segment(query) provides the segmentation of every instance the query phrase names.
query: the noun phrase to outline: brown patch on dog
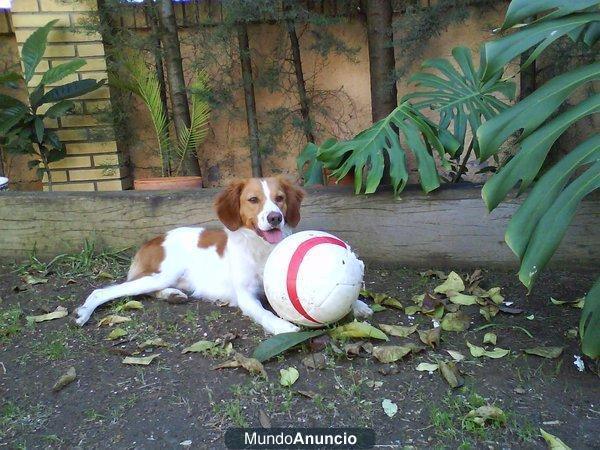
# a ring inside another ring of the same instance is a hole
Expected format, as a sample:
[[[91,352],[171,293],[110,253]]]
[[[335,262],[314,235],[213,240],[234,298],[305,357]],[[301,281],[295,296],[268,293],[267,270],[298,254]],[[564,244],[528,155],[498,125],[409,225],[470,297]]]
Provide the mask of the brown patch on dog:
[[[214,246],[219,256],[223,256],[225,249],[227,241],[227,235],[224,230],[218,230],[208,229],[201,232],[198,241],[198,247],[203,248],[209,248]]]
[[[218,218],[229,230],[234,231],[240,228],[243,224],[240,215],[240,196],[246,181],[233,181],[221,192],[218,195],[215,200],[214,205]]]
[[[160,266],[165,257],[165,251],[163,247],[165,236],[161,235],[147,242],[139,249],[134,258],[127,277],[128,281],[131,281],[146,276],[154,274],[159,272]]]

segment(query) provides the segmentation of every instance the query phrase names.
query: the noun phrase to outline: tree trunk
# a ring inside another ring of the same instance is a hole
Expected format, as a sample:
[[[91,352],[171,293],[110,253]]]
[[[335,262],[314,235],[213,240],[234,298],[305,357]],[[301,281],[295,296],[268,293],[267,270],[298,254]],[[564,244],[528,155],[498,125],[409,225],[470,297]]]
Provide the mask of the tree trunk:
[[[303,72],[301,56],[298,38],[295,27],[295,23],[291,20],[286,21],[287,30],[290,41],[292,53],[292,58],[295,72],[297,89],[299,98],[304,131],[306,138],[308,142],[315,143],[315,138],[313,130],[313,125],[310,118],[309,102],[306,90],[306,86]]]
[[[520,91],[518,101],[522,100],[536,90],[536,61],[534,60],[529,66],[521,70],[519,77]],[[532,49],[523,53],[520,58],[520,63],[522,64],[528,59],[532,52]]]
[[[250,141],[250,151],[252,171],[253,177],[262,177],[262,173],[261,158],[259,148],[259,134],[255,98],[252,70],[252,67],[247,27],[245,23],[238,24],[238,41],[242,75],[245,100],[247,123]]]
[[[161,102],[166,115],[169,110],[168,108],[167,93],[163,63],[163,58],[161,52],[161,42],[160,29],[155,5],[153,0],[145,0],[145,4],[148,24],[151,31],[151,46],[155,64],[156,74],[160,87],[160,92]],[[167,176],[171,175],[171,154],[162,155],[162,168],[163,176]]]
[[[160,4],[159,13],[161,28],[161,35],[167,70],[170,97],[172,109],[174,126],[177,136],[180,136],[183,129],[190,126],[190,115],[182,63],[176,20],[173,7],[172,0],[161,0]],[[197,176],[201,175],[197,157],[194,153],[185,155],[182,162],[183,174]]]
[[[396,85],[393,75],[395,67],[394,50],[392,43],[392,16],[393,12],[391,0],[366,0],[366,11],[370,72],[372,120],[375,122],[385,117],[397,107],[397,92]]]

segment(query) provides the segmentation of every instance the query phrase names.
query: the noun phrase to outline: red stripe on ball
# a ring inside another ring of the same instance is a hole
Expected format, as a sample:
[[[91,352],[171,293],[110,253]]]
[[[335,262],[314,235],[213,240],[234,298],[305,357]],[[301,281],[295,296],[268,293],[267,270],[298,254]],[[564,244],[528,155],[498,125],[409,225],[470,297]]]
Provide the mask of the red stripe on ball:
[[[323,244],[332,244],[341,246],[347,249],[347,245],[342,241],[333,237],[323,236],[319,236],[307,240],[300,244],[292,256],[288,267],[287,278],[287,290],[289,298],[296,311],[308,320],[315,323],[320,323],[306,312],[301,303],[298,297],[297,290],[297,278],[301,263],[309,250],[318,245]]]

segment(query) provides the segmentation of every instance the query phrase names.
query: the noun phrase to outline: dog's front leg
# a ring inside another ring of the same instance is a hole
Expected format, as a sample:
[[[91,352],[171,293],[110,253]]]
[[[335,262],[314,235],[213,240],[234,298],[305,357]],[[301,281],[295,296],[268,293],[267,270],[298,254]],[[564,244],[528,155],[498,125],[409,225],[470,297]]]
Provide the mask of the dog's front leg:
[[[249,317],[264,328],[265,331],[272,334],[276,334],[299,331],[299,327],[291,323],[280,318],[264,308],[257,297],[253,294],[244,289],[236,290],[237,302],[239,307],[245,315]]]

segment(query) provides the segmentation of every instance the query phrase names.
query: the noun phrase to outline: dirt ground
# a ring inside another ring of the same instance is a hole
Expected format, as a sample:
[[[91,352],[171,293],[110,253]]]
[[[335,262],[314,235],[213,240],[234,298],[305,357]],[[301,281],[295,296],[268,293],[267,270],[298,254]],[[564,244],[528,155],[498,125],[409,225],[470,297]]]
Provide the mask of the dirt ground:
[[[199,302],[173,304],[142,297],[143,309],[122,311],[125,300],[112,302],[96,311],[85,328],[75,327],[68,317],[29,325],[26,316],[51,312],[60,304],[72,312],[94,288],[117,280],[125,274],[127,260],[120,254],[93,256],[90,248],[80,254],[46,264],[34,259],[19,265],[5,264],[0,267],[0,448],[224,448],[223,434],[228,427],[272,425],[277,427],[354,426],[374,428],[379,448],[547,448],[538,431],[540,427],[577,449],[600,448],[600,382],[597,364],[585,359],[587,369],[580,373],[572,362],[580,352],[572,330],[577,326],[580,309],[550,304],[550,297],[570,301],[583,295],[593,282],[593,274],[555,270],[544,273],[529,298],[513,272],[483,271],[482,288],[501,286],[504,298],[525,311],[519,314],[498,313],[488,324],[476,305],[460,307],[471,317],[471,327],[465,332],[442,332],[440,345],[388,365],[379,362],[366,352],[351,358],[346,355],[344,342],[328,341],[320,352],[326,356],[324,369],[307,368],[301,360],[312,352],[308,344],[264,363],[268,379],[251,375],[241,368],[216,370],[210,368],[231,358],[221,349],[210,355],[182,353],[182,349],[199,340],[231,340],[234,350],[248,357],[266,335],[236,309]],[[366,288],[372,292],[387,293],[408,307],[412,296],[432,289],[442,281],[420,276],[418,268],[380,269],[367,265]],[[452,360],[446,350],[456,350],[467,357],[457,364],[466,383],[453,390],[440,374],[416,371],[417,364]],[[420,329],[432,328],[432,319],[417,313],[412,320],[398,309],[389,308],[374,315],[371,324],[420,324]],[[465,341],[480,346],[486,332],[497,334],[497,346],[511,351],[509,355],[498,359],[472,357]],[[489,404],[502,409],[505,418],[480,426],[466,418],[470,410]],[[120,325],[128,334],[114,341],[106,338],[113,328],[97,326],[99,319],[114,313],[133,319]],[[565,346],[560,357],[553,359],[524,354],[523,349],[537,346]],[[279,385],[279,370],[294,366],[299,372],[299,380],[289,388]],[[51,387],[71,366],[76,369],[77,379],[56,393]],[[124,356],[160,355],[148,366],[123,365]],[[142,342],[160,337],[169,347],[138,349]],[[416,332],[406,338],[391,337],[387,345],[420,341]],[[382,407],[384,398],[398,405],[397,413],[389,418]],[[438,268],[448,273],[453,267]]]

